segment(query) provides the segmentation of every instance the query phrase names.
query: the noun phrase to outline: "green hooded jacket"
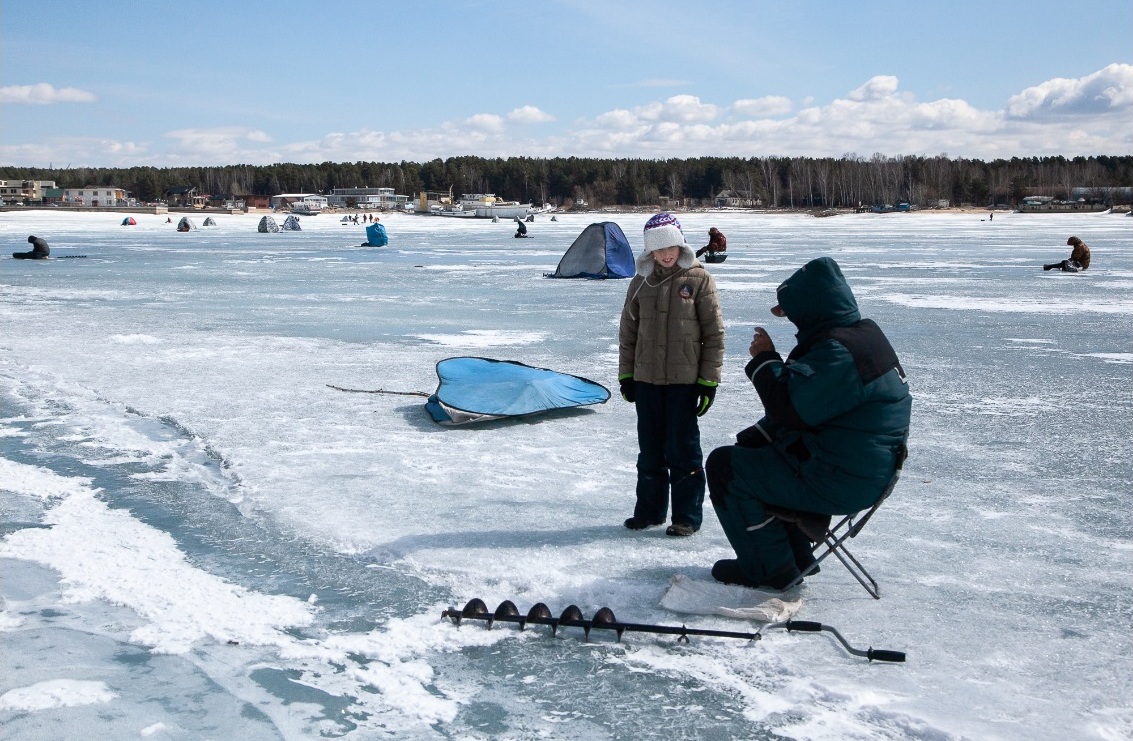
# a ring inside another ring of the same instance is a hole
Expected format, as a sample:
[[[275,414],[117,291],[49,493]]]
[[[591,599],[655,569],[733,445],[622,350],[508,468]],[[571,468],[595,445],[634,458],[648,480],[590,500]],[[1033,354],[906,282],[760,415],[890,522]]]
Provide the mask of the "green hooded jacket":
[[[796,326],[798,343],[785,362],[777,352],[764,352],[752,359],[745,371],[757,390],[767,414],[755,427],[786,460],[796,467],[797,475],[815,490],[868,493],[884,487],[894,475],[903,452],[910,426],[911,397],[904,371],[888,339],[874,321],[861,318],[857,303],[836,261],[824,256],[808,263],[780,285],[776,295],[784,315]]]

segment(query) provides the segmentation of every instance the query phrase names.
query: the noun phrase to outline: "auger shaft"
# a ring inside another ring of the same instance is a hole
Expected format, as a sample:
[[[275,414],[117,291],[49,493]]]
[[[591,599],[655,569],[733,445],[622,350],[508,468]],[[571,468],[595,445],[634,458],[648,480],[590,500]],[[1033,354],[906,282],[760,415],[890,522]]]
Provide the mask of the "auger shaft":
[[[636,632],[678,636],[679,641],[688,642],[690,636],[737,638],[753,641],[761,640],[764,631],[782,629],[792,632],[830,632],[851,655],[864,657],[871,661],[905,662],[905,652],[855,648],[834,627],[811,621],[787,621],[767,624],[754,633],[647,624],[627,623],[617,621],[611,608],[601,607],[591,619],[586,619],[576,605],[569,605],[558,618],[554,617],[547,606],[541,602],[534,605],[526,616],[522,615],[511,601],[502,602],[494,612],[489,612],[485,603],[478,598],[472,598],[461,611],[451,608],[442,612],[442,618],[448,618],[458,625],[465,619],[485,621],[489,630],[495,622],[517,623],[522,631],[529,624],[550,626],[554,635],[560,627],[578,627],[584,630],[585,637],[589,639],[590,631],[595,629],[615,631],[619,642],[624,632]]]

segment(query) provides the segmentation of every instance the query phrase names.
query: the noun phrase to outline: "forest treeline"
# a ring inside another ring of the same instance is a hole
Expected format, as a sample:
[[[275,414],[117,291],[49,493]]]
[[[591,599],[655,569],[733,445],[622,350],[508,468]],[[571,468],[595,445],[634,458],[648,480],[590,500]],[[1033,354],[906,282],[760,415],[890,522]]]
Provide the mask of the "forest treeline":
[[[947,199],[952,205],[1017,204],[1026,195],[1046,195],[1069,200],[1071,188],[1127,187],[1133,184],[1133,156],[1043,157],[982,160],[936,156],[860,156],[848,154],[838,158],[784,157],[740,158],[707,157],[663,160],[576,158],[486,158],[466,156],[424,162],[372,162],[157,168],[153,167],[56,169],[0,167],[0,178],[11,180],[54,180],[59,188],[110,186],[125,189],[142,202],[160,201],[170,187],[193,186],[202,194],[251,195],[269,196],[284,193],[329,193],[333,188],[388,187],[411,197],[420,192],[493,193],[505,199],[563,206],[583,198],[591,206],[655,206],[663,196],[690,206],[710,205],[721,191],[730,190],[758,200],[766,207],[823,208],[906,202],[925,207]]]

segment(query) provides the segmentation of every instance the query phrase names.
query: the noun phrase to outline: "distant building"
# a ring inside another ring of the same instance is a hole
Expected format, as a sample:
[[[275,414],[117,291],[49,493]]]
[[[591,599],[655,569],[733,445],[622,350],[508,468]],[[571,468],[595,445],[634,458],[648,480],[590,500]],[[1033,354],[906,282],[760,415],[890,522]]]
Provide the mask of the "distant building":
[[[1133,187],[1125,186],[1121,187],[1075,187],[1070,190],[1070,201],[1081,201],[1114,204],[1128,204],[1133,203]]]
[[[714,205],[718,208],[754,208],[762,206],[762,199],[755,197],[749,192],[730,189],[726,189],[719,192],[714,199]]]
[[[168,205],[179,207],[203,207],[207,200],[207,196],[201,196],[196,188],[192,186],[172,186],[165,191],[164,197]]]
[[[24,204],[44,201],[46,191],[50,190],[55,188],[55,181],[26,180],[12,181],[0,180],[0,203],[7,204]]]
[[[83,188],[63,189],[62,202],[67,205],[97,207],[124,207],[137,205],[135,199],[129,196],[128,192],[123,189],[113,186],[87,186]]]
[[[321,210],[327,208],[328,204],[328,198],[319,194],[278,194],[270,197],[270,206],[272,209],[285,208],[290,208],[302,204],[309,206],[313,210]]]
[[[355,208],[366,210],[388,211],[395,210],[404,210],[409,199],[407,195],[396,195],[393,188],[382,188],[356,187],[354,188],[334,188],[327,198],[328,204],[333,207],[347,207],[352,200]]]
[[[245,209],[245,200],[241,197],[236,196],[232,194],[213,194],[208,196],[208,206],[214,208],[220,208],[228,210],[241,210]]]

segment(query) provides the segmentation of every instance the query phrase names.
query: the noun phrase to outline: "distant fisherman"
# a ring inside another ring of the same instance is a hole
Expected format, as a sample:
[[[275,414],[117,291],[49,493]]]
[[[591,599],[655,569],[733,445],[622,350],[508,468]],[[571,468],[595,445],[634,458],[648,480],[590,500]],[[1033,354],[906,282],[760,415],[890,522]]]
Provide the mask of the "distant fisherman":
[[[42,238],[33,235],[28,237],[27,241],[33,245],[33,249],[28,252],[18,252],[12,254],[15,259],[45,259],[49,257],[50,251],[47,242]]]
[[[1091,255],[1088,247],[1079,237],[1073,236],[1068,239],[1067,245],[1074,247],[1070,258],[1056,263],[1044,265],[1044,270],[1048,271],[1057,268],[1065,272],[1078,272],[1089,268]]]

